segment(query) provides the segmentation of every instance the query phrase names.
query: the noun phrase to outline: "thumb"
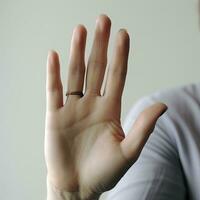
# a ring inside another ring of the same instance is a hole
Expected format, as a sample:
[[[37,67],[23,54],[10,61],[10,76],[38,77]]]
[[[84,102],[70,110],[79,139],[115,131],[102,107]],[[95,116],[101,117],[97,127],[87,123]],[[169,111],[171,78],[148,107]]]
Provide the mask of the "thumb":
[[[126,136],[124,140],[120,143],[121,149],[126,159],[131,162],[135,162],[139,156],[146,142],[150,135],[153,131],[156,123],[159,117],[167,110],[167,106],[165,104],[158,102],[148,107],[143,111],[140,113],[135,122],[131,128],[128,135]]]

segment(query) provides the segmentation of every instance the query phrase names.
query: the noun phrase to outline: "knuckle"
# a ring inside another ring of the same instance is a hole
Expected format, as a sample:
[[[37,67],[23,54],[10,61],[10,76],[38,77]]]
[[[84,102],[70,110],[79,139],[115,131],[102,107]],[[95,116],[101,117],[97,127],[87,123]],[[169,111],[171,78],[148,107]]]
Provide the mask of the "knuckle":
[[[146,116],[145,112],[141,112],[143,113],[140,113],[138,118],[137,119],[137,125],[140,129],[141,128],[145,127],[148,119],[147,118],[147,114]]]
[[[105,58],[101,59],[92,59],[89,61],[89,65],[96,66],[105,66],[107,62]]]
[[[127,72],[126,69],[122,69],[124,70],[120,70],[119,75],[122,80],[124,80],[126,77]]]
[[[83,63],[79,63],[81,64],[73,64],[70,68],[70,73],[73,75],[77,75],[86,73],[85,72],[85,67]]]
[[[94,88],[87,88],[86,93],[87,94],[90,96],[95,96],[100,95],[100,93],[98,89]]]
[[[126,77],[127,72],[126,67],[122,66],[116,66],[118,67],[113,67],[112,72],[114,77],[115,76],[116,76],[120,78],[120,80],[124,80]]]
[[[63,90],[63,88],[62,84],[48,84],[46,87],[46,91],[49,93],[55,93],[59,92]]]

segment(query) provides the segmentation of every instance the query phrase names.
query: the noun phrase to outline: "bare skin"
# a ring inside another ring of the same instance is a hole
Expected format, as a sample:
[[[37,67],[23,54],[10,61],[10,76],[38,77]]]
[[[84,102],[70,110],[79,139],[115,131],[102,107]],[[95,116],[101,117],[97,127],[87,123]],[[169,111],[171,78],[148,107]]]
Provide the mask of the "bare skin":
[[[46,95],[47,99],[45,137],[45,158],[48,172],[47,179],[48,185],[55,189],[53,192],[66,193],[58,198],[49,194],[47,198],[52,200],[63,199],[98,199],[102,193],[114,187],[117,183],[130,167],[137,159],[150,134],[151,134],[158,118],[165,112],[167,108],[165,104],[159,102],[145,109],[139,116],[126,137],[122,128],[120,119],[121,111],[121,99],[126,77],[129,49],[129,36],[126,30],[122,29],[117,33],[112,59],[110,64],[104,92],[100,93],[107,63],[107,50],[110,32],[111,22],[109,18],[104,15],[100,15],[96,20],[95,34],[92,48],[86,67],[84,62],[86,38],[86,28],[82,25],[78,25],[74,30],[72,38],[68,70],[68,78],[67,87],[68,91],[83,91],[84,81],[85,81],[85,85],[84,96],[74,95],[69,95],[64,103],[63,98],[63,88],[60,76],[60,67],[58,54],[54,51],[49,52],[47,63],[47,72]],[[86,72],[86,79],[83,79]]]

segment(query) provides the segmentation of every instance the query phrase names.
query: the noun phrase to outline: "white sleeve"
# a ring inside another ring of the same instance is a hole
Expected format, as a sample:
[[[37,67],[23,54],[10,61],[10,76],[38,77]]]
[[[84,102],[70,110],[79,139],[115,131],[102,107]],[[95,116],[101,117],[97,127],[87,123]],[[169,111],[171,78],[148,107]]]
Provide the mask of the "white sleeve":
[[[172,138],[169,133],[174,130],[171,127],[172,121],[166,112],[162,117],[160,117],[153,132],[144,148],[141,153],[140,157],[136,162],[127,172],[113,189],[109,191],[106,200],[182,200],[186,199],[186,186],[183,173],[180,162],[176,146]],[[127,134],[131,126],[139,113],[146,107],[150,105],[155,102],[153,98],[148,97],[140,100],[131,110],[125,120],[123,127],[126,135]]]

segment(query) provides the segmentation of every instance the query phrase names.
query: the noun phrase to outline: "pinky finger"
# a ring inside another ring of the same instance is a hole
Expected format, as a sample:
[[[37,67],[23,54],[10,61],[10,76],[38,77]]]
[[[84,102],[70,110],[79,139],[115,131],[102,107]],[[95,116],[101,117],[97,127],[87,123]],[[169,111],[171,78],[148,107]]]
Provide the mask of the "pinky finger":
[[[60,67],[59,58],[58,54],[54,51],[50,50],[52,51],[49,51],[47,61],[47,66],[46,85],[46,100],[47,110],[55,110],[63,106],[63,92],[61,79],[60,74]]]

